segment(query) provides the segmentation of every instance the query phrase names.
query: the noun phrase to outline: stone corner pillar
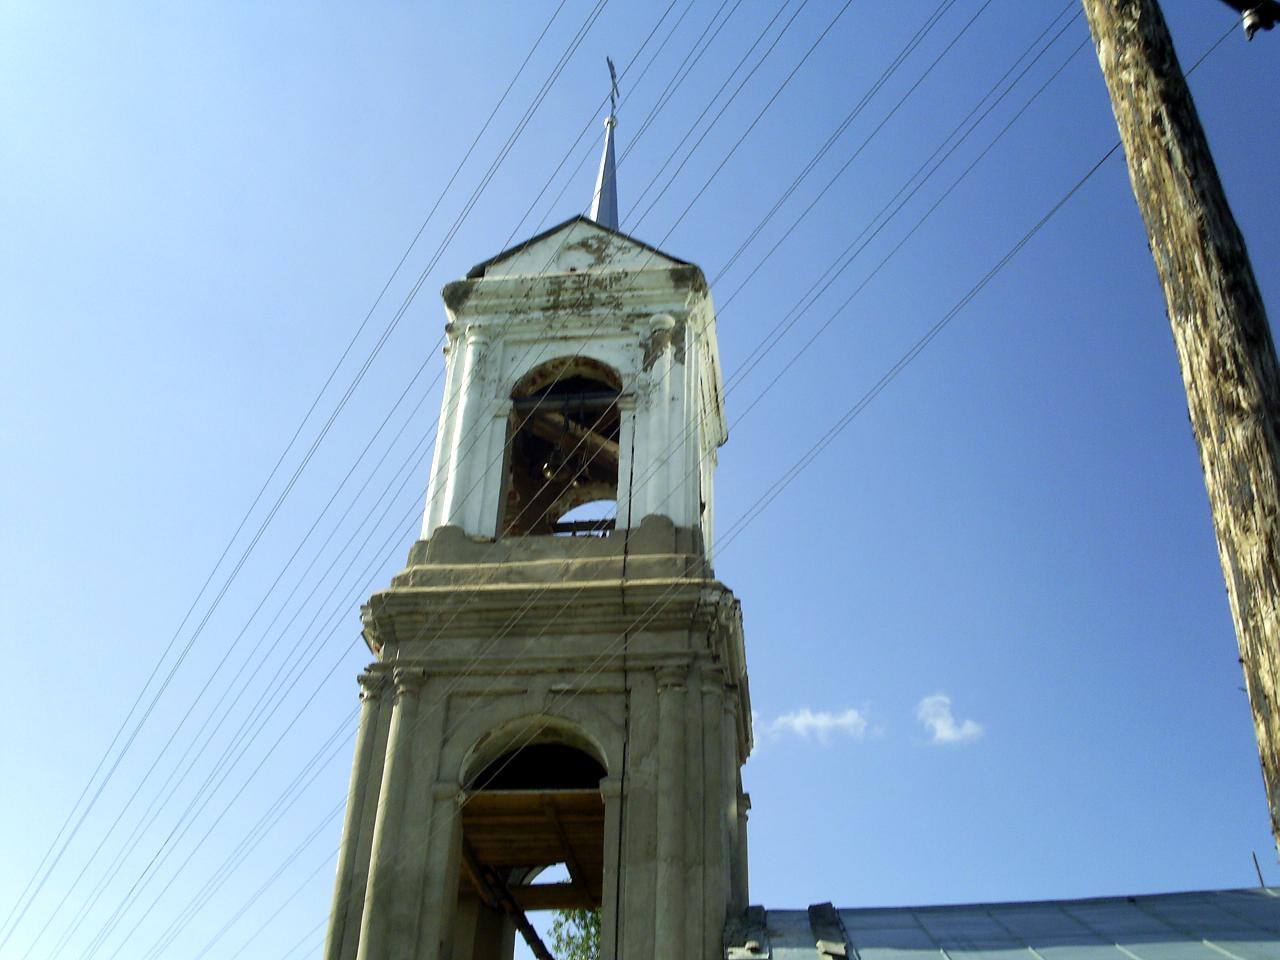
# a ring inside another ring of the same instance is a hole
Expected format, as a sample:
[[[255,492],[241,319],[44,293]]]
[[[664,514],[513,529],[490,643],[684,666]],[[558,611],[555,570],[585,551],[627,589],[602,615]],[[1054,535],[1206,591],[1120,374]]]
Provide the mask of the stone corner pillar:
[[[412,871],[412,867],[401,855],[405,797],[412,766],[412,747],[418,712],[419,695],[425,680],[425,672],[419,668],[395,667],[393,674],[394,698],[385,765],[375,823],[368,884],[360,933],[358,960],[378,960],[403,953],[391,940],[393,931],[402,929],[403,918],[398,916],[405,900],[400,894],[405,874]]]
[[[685,792],[686,687],[688,665],[659,667],[657,673],[659,772],[658,776],[656,873],[655,956],[668,956],[683,949],[686,938],[685,840],[684,825],[686,799]]]

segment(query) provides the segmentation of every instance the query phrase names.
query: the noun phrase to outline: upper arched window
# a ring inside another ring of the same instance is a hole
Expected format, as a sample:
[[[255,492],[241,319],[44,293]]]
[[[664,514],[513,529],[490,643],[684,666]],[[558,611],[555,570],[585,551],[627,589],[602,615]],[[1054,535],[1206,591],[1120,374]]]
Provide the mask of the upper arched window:
[[[621,379],[613,369],[586,357],[561,358],[539,365],[522,378],[513,390],[500,529],[504,536],[574,532],[582,522],[560,523],[561,518],[575,508],[593,501],[616,501],[618,489]],[[595,533],[613,529],[613,520],[595,520],[588,524]]]

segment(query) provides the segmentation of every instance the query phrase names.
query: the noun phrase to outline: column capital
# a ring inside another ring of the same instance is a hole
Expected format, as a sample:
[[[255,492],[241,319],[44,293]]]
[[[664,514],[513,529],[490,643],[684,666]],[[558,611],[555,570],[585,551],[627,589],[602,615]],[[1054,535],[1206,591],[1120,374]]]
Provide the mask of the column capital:
[[[656,671],[656,678],[659,691],[684,691],[689,669],[684,665],[667,665],[659,667]]]
[[[724,688],[725,696],[723,702],[724,711],[728,714],[736,716],[738,704],[738,694],[740,687],[736,684],[730,684],[726,683]]]
[[[385,673],[376,673],[370,670],[365,670],[356,677],[360,688],[359,695],[360,702],[373,701],[380,699],[387,686],[387,678]]]
[[[408,667],[396,667],[393,674],[395,687],[395,693],[397,700],[405,696],[416,696],[420,691],[425,681],[426,673],[422,668]]]
[[[704,694],[715,694],[723,696],[727,691],[725,680],[725,671],[719,664],[711,663],[705,663],[701,671],[701,689]]]
[[[435,782],[432,788],[433,799],[440,801],[452,801],[460,805],[465,802],[465,793],[457,782],[445,780]]]

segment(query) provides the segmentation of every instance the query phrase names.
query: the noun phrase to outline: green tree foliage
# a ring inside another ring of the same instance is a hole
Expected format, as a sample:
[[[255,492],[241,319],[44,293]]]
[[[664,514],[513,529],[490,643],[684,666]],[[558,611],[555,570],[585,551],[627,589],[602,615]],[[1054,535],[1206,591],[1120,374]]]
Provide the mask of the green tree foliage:
[[[550,948],[557,960],[600,960],[601,923],[599,910],[578,910],[558,911],[550,928]]]

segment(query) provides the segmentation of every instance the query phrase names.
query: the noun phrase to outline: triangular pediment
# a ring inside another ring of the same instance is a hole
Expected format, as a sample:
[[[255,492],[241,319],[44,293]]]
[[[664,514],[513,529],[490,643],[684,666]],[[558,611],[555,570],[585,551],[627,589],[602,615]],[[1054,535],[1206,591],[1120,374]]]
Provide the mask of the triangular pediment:
[[[623,233],[602,226],[584,216],[578,216],[505,251],[473,268],[467,278],[527,276],[558,273],[626,271],[688,265],[687,263]]]

